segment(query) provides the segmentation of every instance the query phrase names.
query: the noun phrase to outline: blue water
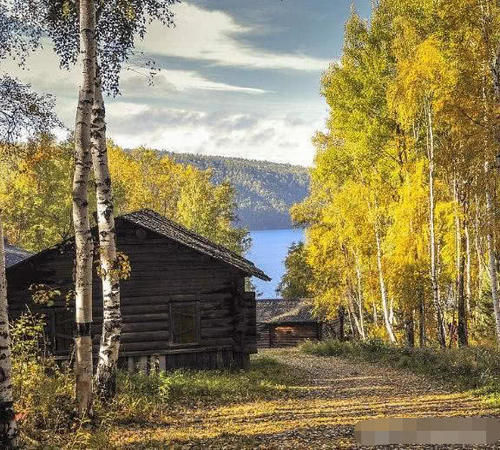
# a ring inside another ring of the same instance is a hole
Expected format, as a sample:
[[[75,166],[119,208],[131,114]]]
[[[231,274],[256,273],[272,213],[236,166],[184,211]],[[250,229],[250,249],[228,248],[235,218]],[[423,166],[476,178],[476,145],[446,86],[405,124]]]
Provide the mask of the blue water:
[[[257,294],[263,294],[259,297],[266,298],[274,298],[278,296],[275,291],[285,270],[284,266],[284,262],[289,246],[294,242],[304,240],[304,232],[300,229],[283,229],[279,230],[264,230],[251,232],[252,246],[247,254],[247,258],[251,260],[255,265],[265,272],[268,276],[272,278],[272,282],[266,282],[256,278],[251,278],[256,288]]]

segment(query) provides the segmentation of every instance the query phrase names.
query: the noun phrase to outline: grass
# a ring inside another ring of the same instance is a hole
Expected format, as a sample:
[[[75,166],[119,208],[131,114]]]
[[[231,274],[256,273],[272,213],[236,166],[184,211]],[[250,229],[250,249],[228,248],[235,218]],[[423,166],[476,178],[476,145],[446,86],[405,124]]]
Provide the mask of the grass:
[[[27,448],[111,448],[109,431],[122,426],[150,427],[163,422],[165,417],[171,417],[182,410],[208,410],[229,405],[255,401],[264,401],[284,397],[289,391],[289,387],[297,382],[297,374],[291,374],[285,366],[272,357],[259,355],[252,359],[250,371],[206,371],[180,370],[147,375],[142,373],[130,374],[123,372],[118,375],[117,395],[111,403],[105,404],[95,401],[95,416],[93,422],[81,422],[75,419],[73,412],[74,403],[72,394],[74,378],[70,372],[52,367],[48,372],[47,367],[34,361],[24,365],[23,371],[19,366],[15,371],[14,384],[21,427],[21,435]]]
[[[408,370],[416,374],[424,375],[460,389],[473,389],[484,396],[486,400],[500,404],[500,352],[490,348],[476,347],[445,349],[423,348],[411,348],[388,345],[379,339],[364,341],[341,342],[336,340],[328,340],[317,343],[305,342],[300,348],[302,352],[319,356],[335,356],[374,363],[385,366]]]
[[[22,379],[19,366],[14,373],[18,411],[26,413],[20,423],[24,446],[28,448],[59,449],[131,449],[136,450],[172,448],[298,448],[353,448],[352,426],[361,419],[389,415],[408,417],[427,415],[474,415],[489,414],[494,409],[480,404],[476,396],[433,388],[403,372],[354,363],[346,359],[339,360],[309,357],[293,349],[267,351],[252,358],[250,371],[179,371],[148,375],[119,373],[117,397],[109,404],[95,403],[94,423],[82,422],[71,416],[73,377],[70,371],[28,362]]]
[[[74,374],[70,367],[58,365],[52,356],[47,355],[44,336],[44,320],[36,315],[25,314],[11,326],[13,365],[12,377],[16,411],[23,446],[27,448],[59,449],[80,448],[105,449],[122,448],[114,444],[131,430],[140,430],[171,425],[170,420],[180,420],[185,426],[185,420],[179,419],[182,415],[207,414],[221,408],[237,407],[243,403],[278,401],[289,395],[290,387],[300,381],[301,374],[297,372],[291,373],[285,365],[273,357],[259,355],[252,357],[250,370],[244,371],[203,371],[183,370],[148,374],[141,373],[131,374],[124,372],[118,373],[117,394],[111,402],[103,403],[96,399],[94,403],[94,414],[92,420],[81,420],[75,416],[74,385]],[[193,428],[200,427],[197,421]]]
[[[148,375],[141,373],[130,374],[126,373],[120,373],[118,379],[118,392],[113,409],[120,411],[120,422],[151,420],[164,414],[166,409],[170,409],[174,406],[185,407],[212,407],[234,403],[279,397],[289,392],[289,386],[296,382],[296,375],[290,374],[283,365],[273,358],[260,355],[252,359],[250,370],[246,371],[209,371],[179,370],[168,372],[161,372]]]

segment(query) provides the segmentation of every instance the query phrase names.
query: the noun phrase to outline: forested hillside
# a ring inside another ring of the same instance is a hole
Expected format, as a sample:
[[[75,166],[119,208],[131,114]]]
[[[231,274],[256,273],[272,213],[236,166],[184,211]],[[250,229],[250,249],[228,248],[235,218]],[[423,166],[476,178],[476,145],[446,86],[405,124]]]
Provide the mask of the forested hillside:
[[[289,213],[290,206],[303,200],[308,192],[309,176],[306,168],[299,166],[238,158],[171,153],[171,155],[178,163],[191,164],[200,169],[213,169],[213,182],[220,183],[228,179],[236,190],[237,214],[241,224],[250,229],[278,229],[291,227],[291,221]]]

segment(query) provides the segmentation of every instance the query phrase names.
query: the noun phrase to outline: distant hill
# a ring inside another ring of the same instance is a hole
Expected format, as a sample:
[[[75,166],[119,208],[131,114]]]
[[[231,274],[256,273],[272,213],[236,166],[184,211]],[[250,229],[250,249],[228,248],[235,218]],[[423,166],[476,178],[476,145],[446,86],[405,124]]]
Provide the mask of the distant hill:
[[[238,158],[189,154],[169,153],[177,162],[191,165],[204,170],[211,168],[213,172],[213,179],[215,183],[220,183],[225,180],[229,180],[237,192],[238,217],[242,225],[252,230],[291,228],[291,222],[289,211],[290,206],[303,200],[308,193],[309,177],[307,167]]]

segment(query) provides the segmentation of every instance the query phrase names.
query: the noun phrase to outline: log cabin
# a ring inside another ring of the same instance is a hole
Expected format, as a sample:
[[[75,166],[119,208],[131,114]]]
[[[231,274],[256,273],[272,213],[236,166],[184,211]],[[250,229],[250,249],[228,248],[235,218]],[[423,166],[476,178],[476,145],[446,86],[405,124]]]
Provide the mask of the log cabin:
[[[276,347],[286,347],[295,346],[305,340],[317,341],[322,339],[323,329],[323,322],[314,317],[313,312],[313,303],[308,299],[259,299],[257,302],[257,343],[259,348]]]
[[[6,267],[9,267],[27,258],[33,254],[19,247],[14,246],[8,243],[7,239],[4,239],[5,259]]]
[[[128,256],[131,267],[130,278],[121,282],[121,309],[123,320],[119,366],[129,370],[160,370],[180,368],[212,369],[219,368],[244,368],[248,366],[249,354],[256,352],[256,312],[255,293],[245,291],[245,277],[255,276],[266,281],[271,279],[252,263],[239,255],[183,227],[151,210],[144,209],[117,217],[115,221],[118,251]],[[71,358],[73,348],[74,306],[66,300],[74,285],[74,239],[71,238],[14,264],[7,269],[8,292],[10,317],[15,318],[28,308],[34,313],[43,313],[46,319],[46,331],[51,351],[58,359]],[[93,320],[92,329],[94,350],[97,355],[102,324],[102,296],[101,281],[94,271],[93,282]],[[57,293],[50,306],[35,303],[31,286]]]

